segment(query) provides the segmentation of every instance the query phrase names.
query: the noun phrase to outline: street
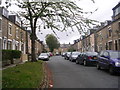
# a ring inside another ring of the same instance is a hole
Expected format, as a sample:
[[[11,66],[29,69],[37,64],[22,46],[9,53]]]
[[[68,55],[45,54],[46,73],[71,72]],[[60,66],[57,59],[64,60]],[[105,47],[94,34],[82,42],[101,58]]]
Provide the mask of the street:
[[[65,60],[63,57],[59,56],[54,56],[52,57],[51,57],[49,61],[46,61],[48,65],[48,66],[52,72],[53,76],[53,88],[118,88],[118,79],[119,75],[110,75],[107,71],[103,70],[97,70],[95,66],[86,66],[86,67],[82,65],[77,64],[74,62],[70,62],[69,60]]]

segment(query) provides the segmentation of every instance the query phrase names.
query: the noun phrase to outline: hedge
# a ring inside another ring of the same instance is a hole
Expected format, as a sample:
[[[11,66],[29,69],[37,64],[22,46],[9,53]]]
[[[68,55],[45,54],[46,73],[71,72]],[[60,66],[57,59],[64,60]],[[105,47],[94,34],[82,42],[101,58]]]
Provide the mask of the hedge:
[[[2,60],[5,61],[11,60],[11,64],[13,64],[13,59],[15,58],[16,59],[21,57],[21,51],[17,50],[2,50]]]

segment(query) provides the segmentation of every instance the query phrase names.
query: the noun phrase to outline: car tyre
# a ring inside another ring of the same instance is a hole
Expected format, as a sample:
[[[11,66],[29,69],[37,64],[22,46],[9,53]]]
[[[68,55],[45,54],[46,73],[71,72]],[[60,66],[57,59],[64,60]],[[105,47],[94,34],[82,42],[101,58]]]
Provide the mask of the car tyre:
[[[73,59],[71,59],[71,62],[73,62]]]
[[[101,70],[101,68],[99,64],[97,62],[97,66],[96,66],[98,70]]]
[[[115,67],[110,66],[109,69],[109,73],[112,75],[115,73],[114,68]]]
[[[80,64],[79,63],[76,59],[76,64]]]
[[[84,60],[83,64],[84,62],[84,66],[87,66],[87,61]]]

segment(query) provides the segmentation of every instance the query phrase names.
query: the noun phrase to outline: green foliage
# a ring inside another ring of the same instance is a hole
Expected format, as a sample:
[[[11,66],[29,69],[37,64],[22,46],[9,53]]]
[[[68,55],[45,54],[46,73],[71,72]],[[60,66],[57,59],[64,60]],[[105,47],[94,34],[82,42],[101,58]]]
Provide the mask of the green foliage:
[[[12,50],[2,50],[2,60],[11,60],[12,58]]]
[[[21,51],[16,50],[12,50],[13,59],[14,58],[20,58],[21,56]]]
[[[52,34],[48,34],[46,37],[46,43],[48,46],[51,52],[53,52],[53,50],[59,48],[60,44],[56,37]]]
[[[2,76],[2,88],[38,88],[44,76],[43,66],[43,62],[41,61],[37,61],[39,62],[26,62],[25,64],[21,64],[14,67],[8,68],[4,70],[3,69]]]
[[[2,60],[10,60],[14,58],[20,58],[21,56],[21,51],[15,50],[2,50]]]

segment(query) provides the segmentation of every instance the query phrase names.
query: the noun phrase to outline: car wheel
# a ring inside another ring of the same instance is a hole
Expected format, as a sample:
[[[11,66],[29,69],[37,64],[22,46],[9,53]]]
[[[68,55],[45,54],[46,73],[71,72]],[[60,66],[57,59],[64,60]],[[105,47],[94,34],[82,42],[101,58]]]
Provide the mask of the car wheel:
[[[100,70],[101,68],[99,64],[97,64],[97,69]]]
[[[71,59],[71,62],[73,62],[73,59]]]
[[[79,63],[76,59],[76,64],[80,64]]]
[[[84,60],[84,66],[87,66],[87,61]]]
[[[109,69],[110,74],[112,75],[116,72],[114,72],[114,67],[110,66]]]

